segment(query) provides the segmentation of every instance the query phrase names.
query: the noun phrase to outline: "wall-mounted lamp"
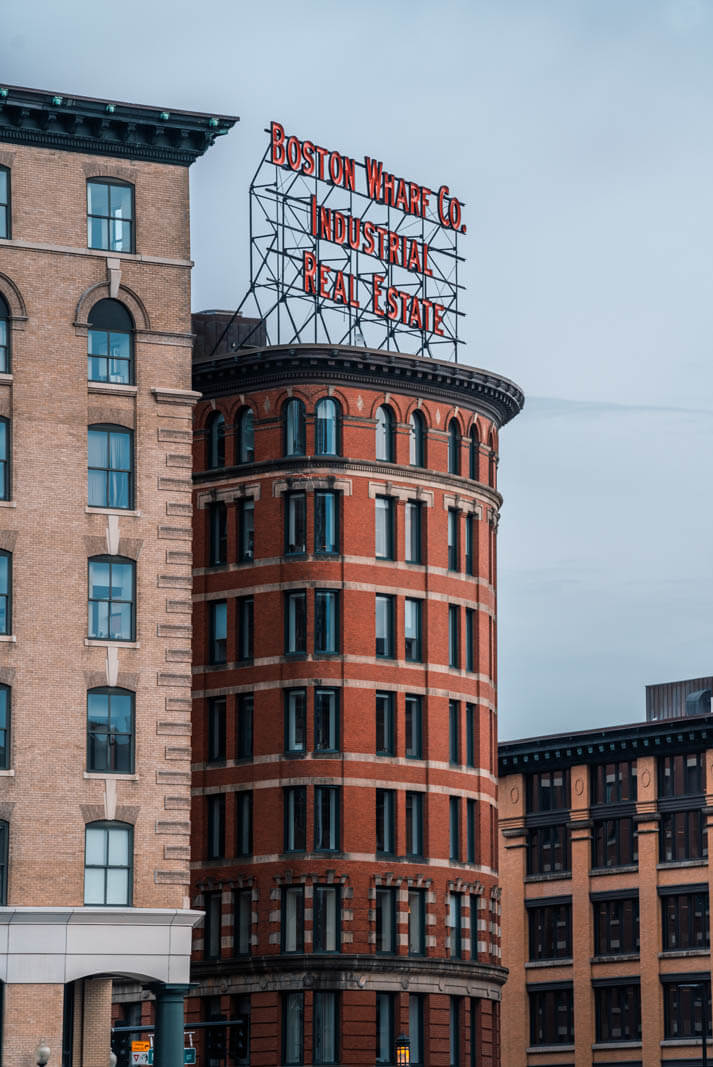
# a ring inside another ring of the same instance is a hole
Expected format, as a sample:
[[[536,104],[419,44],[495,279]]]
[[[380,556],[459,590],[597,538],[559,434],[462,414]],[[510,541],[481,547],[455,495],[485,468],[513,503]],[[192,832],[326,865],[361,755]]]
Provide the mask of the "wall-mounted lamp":
[[[401,1033],[396,1040],[396,1064],[400,1067],[407,1067],[410,1063],[410,1041],[407,1035]]]
[[[52,1051],[43,1037],[38,1044],[35,1050],[35,1058],[37,1067],[45,1067],[49,1060]]]

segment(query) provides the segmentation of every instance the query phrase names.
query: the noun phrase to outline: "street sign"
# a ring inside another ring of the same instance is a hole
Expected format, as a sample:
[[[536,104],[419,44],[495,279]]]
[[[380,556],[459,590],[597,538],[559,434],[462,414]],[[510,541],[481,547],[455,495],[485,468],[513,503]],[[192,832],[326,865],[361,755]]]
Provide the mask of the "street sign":
[[[151,1047],[150,1041],[146,1040],[133,1040],[131,1043],[131,1052],[148,1052]]]
[[[153,1061],[149,1059],[150,1053],[148,1052],[141,1051],[139,1052],[131,1052],[131,1065],[147,1065]]]
[[[195,1065],[197,1064],[197,1050],[194,1048],[184,1048],[184,1064]],[[137,1060],[132,1059],[132,1065],[136,1063],[152,1065],[154,1061],[153,1057],[154,1055],[153,1048],[148,1052],[141,1055],[147,1055],[147,1059]]]

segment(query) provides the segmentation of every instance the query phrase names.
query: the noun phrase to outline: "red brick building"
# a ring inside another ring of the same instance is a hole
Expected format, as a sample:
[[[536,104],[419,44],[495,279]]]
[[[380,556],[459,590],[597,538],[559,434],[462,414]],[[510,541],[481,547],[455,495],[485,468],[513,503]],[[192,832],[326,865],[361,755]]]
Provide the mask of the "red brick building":
[[[502,981],[497,853],[496,602],[496,530],[501,499],[495,486],[499,430],[523,406],[516,385],[488,372],[413,356],[316,344],[235,350],[241,323],[235,322],[212,354],[229,314],[195,315],[194,388],[204,394],[195,412],[194,520],[193,904],[207,915],[194,943],[195,996],[188,1000],[187,1023],[225,1023],[196,1030],[204,1043],[198,1058],[205,1064],[392,1064],[397,1035],[409,1034],[412,1064],[499,1066],[499,1004]]]

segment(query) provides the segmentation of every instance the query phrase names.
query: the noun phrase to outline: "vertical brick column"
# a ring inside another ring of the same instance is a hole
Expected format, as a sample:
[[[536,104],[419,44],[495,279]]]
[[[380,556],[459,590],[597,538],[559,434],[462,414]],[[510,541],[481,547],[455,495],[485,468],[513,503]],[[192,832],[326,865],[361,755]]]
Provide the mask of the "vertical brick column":
[[[594,1042],[595,1034],[590,962],[593,952],[591,915],[591,904],[589,896],[589,876],[591,865],[591,821],[589,817],[589,774],[587,765],[579,765],[571,768],[571,811],[570,832],[571,838],[572,946],[574,962],[574,1019],[575,1051],[574,1060],[576,1067],[591,1067],[592,1058],[591,1047]]]
[[[503,1065],[518,1064],[522,1059],[522,1051],[529,1046],[529,1016],[525,966],[528,948],[527,918],[523,900],[523,889],[527,866],[526,849],[524,777],[520,775],[509,776],[500,791],[500,839],[499,862],[502,897],[503,926],[502,963],[511,971],[502,993],[504,1014],[508,1021],[502,1036]],[[481,1011],[481,1027],[486,1023]]]
[[[6,984],[4,991],[3,1062],[14,1067],[36,1067],[34,1052],[41,1038],[46,1041],[51,1050],[51,1056],[48,1067],[59,1067],[62,1061],[62,1030],[64,985],[28,984]]]
[[[640,926],[640,966],[642,1029],[642,1059],[644,1063],[657,1062],[661,1054],[660,1043],[663,1038],[663,1009],[658,956],[661,946],[660,912],[657,890],[657,867],[659,855],[659,818],[656,808],[656,761],[654,756],[640,756],[637,761],[637,813],[636,822],[639,874],[638,879]]]

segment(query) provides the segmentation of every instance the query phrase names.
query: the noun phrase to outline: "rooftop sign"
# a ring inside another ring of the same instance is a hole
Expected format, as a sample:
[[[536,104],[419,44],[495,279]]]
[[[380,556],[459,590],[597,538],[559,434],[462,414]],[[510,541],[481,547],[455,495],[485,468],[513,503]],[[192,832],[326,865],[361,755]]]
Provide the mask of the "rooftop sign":
[[[446,183],[434,188],[392,173],[381,161],[366,155],[361,160],[299,137],[275,121],[270,125],[268,146],[251,185],[250,205],[251,255],[250,289],[239,311],[252,296],[270,344],[321,342],[358,345],[457,359],[459,309],[458,238],[466,232],[463,204]]]

